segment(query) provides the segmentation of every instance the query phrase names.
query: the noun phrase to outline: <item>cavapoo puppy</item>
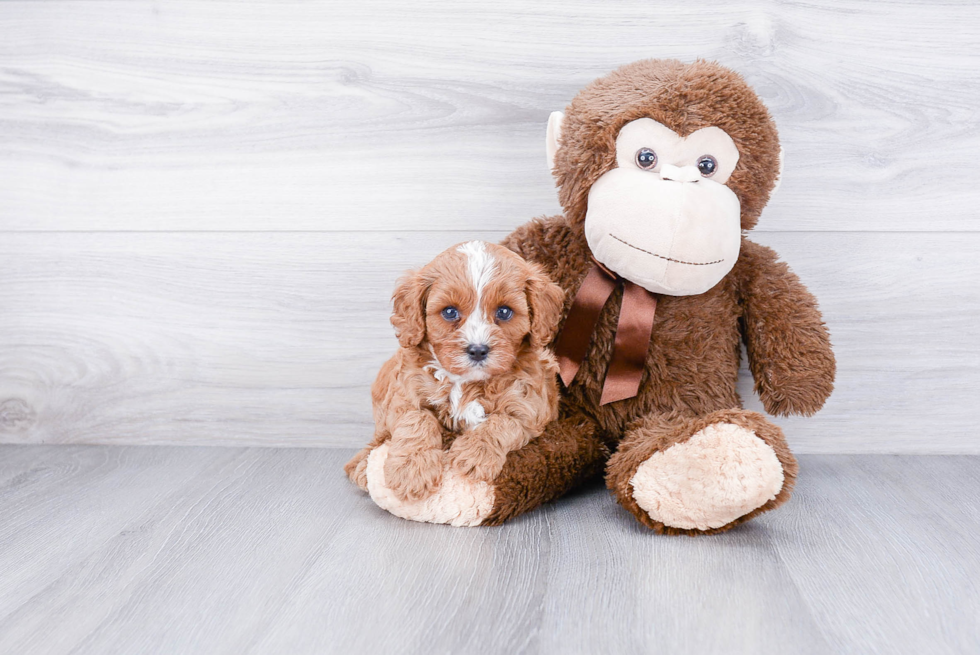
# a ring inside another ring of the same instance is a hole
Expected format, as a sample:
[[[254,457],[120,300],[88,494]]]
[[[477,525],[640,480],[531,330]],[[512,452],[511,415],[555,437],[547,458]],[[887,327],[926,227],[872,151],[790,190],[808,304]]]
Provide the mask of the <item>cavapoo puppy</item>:
[[[349,478],[366,491],[369,452],[387,441],[389,450],[383,477],[390,490],[401,500],[415,501],[427,498],[439,488],[444,470],[453,470],[472,479],[490,482],[501,471],[508,453],[524,446],[557,416],[557,360],[546,347],[555,334],[565,294],[539,268],[502,246],[473,240],[448,249],[423,268],[402,278],[393,296],[394,310],[391,318],[401,347],[383,366],[371,390],[376,428],[374,439],[345,466]]]

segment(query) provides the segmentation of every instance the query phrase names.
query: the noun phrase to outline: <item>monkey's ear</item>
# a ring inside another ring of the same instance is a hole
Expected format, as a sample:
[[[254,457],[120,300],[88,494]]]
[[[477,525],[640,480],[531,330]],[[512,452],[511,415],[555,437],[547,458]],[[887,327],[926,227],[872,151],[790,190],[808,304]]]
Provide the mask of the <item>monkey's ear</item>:
[[[550,114],[547,128],[546,141],[546,148],[548,165],[549,171],[553,171],[556,153],[558,149],[562,123],[564,118],[563,112],[559,111],[555,111]]]
[[[781,144],[778,158],[779,162],[779,167],[776,179],[773,187],[771,191],[767,202],[772,200],[781,184],[784,168],[784,151]]]
[[[396,335],[401,346],[407,348],[418,346],[422,341],[425,335],[425,298],[429,285],[419,271],[412,271],[401,278],[392,297],[393,303],[393,312],[390,320],[395,329]]]
[[[551,281],[538,265],[532,263],[526,288],[526,292],[529,309],[531,326],[530,331],[531,345],[535,347],[543,347],[548,345],[556,334],[564,303],[565,293],[561,287]]]

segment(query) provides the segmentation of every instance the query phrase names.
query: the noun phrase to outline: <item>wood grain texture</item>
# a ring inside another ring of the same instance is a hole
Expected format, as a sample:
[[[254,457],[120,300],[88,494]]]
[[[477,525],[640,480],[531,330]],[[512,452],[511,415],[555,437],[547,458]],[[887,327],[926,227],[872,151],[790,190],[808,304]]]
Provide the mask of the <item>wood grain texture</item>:
[[[491,3],[373,2],[286,3],[254,0],[247,3],[147,2],[0,2],[0,230],[297,230],[510,229],[528,218],[558,208],[544,160],[544,130],[549,111],[563,108],[582,85],[624,63],[647,57],[712,58],[742,71],[769,105],[781,130],[788,161],[784,185],[761,222],[760,230],[978,230],[976,154],[980,149],[980,41],[976,37],[980,6],[967,2],[724,2],[705,11],[684,3],[495,0]]]
[[[978,270],[980,113],[980,4],[965,2],[724,2],[702,12],[685,3],[496,2],[490,3],[310,2],[0,2],[0,442],[359,446],[371,431],[367,387],[393,348],[386,301],[397,274],[455,242],[479,237],[496,240],[519,223],[559,209],[544,161],[543,134],[548,112],[563,107],[585,83],[621,64],[644,57],[714,58],[743,72],[770,107],[781,130],[788,163],[781,189],[763,216],[756,238],[780,251],[821,299],[841,362],[837,391],[816,419],[781,421],[798,452],[980,452],[975,396],[980,359]],[[745,370],[739,387],[749,407],[759,409]]]
[[[458,233],[412,233],[368,234],[12,234],[0,244],[0,344],[0,441],[19,443],[95,443],[361,446],[373,431],[368,388],[380,366],[397,348],[389,322],[389,297],[397,277],[408,267],[421,264],[458,239]],[[980,383],[980,288],[974,282],[980,275],[980,235],[820,233],[764,233],[757,240],[776,248],[820,299],[839,359],[838,387],[825,409],[814,418],[780,420],[798,452],[921,452],[980,453],[973,391]],[[739,388],[749,407],[761,410],[746,370]],[[496,241],[503,232],[474,234]]]
[[[0,448],[0,565],[5,583],[0,594],[0,652],[31,655],[200,652],[217,654],[304,653],[582,653],[667,652],[792,655],[798,653],[972,653],[980,649],[979,610],[980,461],[977,457],[897,456],[805,456],[793,502],[727,534],[695,539],[657,536],[637,523],[601,487],[590,488],[498,528],[454,528],[407,522],[382,512],[341,476],[349,450],[4,446]]]

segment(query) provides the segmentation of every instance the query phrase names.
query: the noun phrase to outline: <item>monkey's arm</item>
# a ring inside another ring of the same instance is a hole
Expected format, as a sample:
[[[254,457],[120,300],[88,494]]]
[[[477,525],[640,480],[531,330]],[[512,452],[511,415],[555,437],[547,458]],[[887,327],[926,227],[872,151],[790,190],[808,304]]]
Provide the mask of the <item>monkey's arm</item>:
[[[526,260],[540,264],[553,281],[564,287],[563,280],[571,274],[573,278],[578,274],[577,270],[569,273],[569,263],[579,261],[589,263],[589,254],[584,236],[573,229],[563,215],[535,218],[520,226],[501,241],[501,245],[518,254]]]
[[[556,218],[536,218],[518,227],[501,241],[501,245],[511,250],[526,259],[539,259],[541,254],[536,251],[547,248],[546,234],[548,230],[548,224],[553,222]],[[532,256],[538,254],[538,258]]]
[[[785,263],[779,262],[773,250],[743,238],[739,260],[735,268],[743,310],[743,334],[756,389],[768,413],[776,415],[802,414],[811,415],[820,409],[832,391],[836,368],[828,332],[817,306],[816,300]]]

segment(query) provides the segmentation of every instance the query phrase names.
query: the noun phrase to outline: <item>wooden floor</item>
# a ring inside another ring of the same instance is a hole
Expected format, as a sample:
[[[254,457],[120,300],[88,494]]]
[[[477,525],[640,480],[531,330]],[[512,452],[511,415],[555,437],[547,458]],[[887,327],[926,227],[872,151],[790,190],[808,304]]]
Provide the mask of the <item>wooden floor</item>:
[[[410,523],[383,513],[343,478],[340,468],[351,450],[72,446],[1,446],[0,451],[0,653],[55,655],[59,653],[434,653],[980,653],[980,542],[980,457],[819,455],[802,456],[799,489],[789,506],[728,534],[695,539],[656,536],[635,522],[598,485],[499,528],[466,529]]]

